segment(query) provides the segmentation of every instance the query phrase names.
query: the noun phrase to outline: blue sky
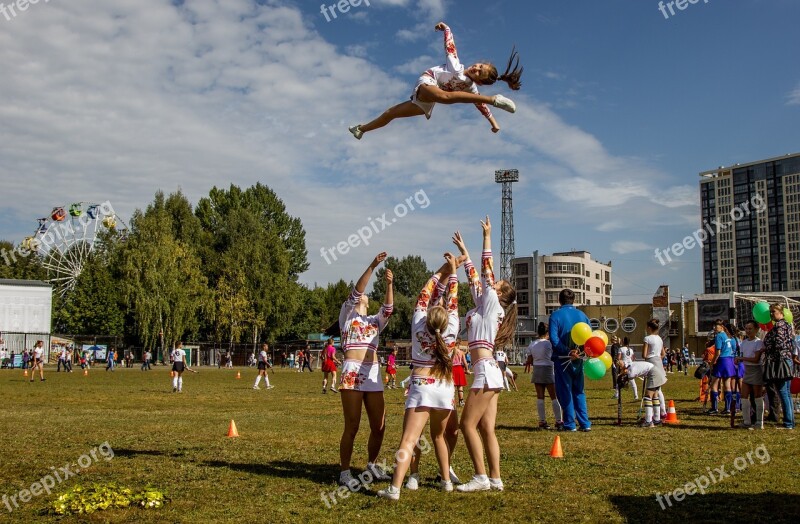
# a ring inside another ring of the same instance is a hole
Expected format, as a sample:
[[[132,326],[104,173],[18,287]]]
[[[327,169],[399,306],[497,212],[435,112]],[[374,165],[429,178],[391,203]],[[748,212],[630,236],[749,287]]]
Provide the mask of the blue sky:
[[[479,249],[479,217],[488,213],[496,224],[495,251],[500,247],[500,187],[493,182],[494,169],[519,168],[521,180],[514,188],[516,250],[519,255],[586,248],[600,261],[612,261],[615,303],[646,301],[661,283],[671,285],[673,296],[703,292],[698,248],[662,267],[653,255],[699,228],[698,173],[703,170],[800,151],[800,71],[797,66],[799,3],[793,0],[701,0],[665,20],[654,0],[511,1],[373,0],[326,22],[318,1],[186,0],[54,0],[33,5],[8,21],[0,14],[0,238],[20,242],[53,207],[81,200],[110,201],[123,219],[150,202],[155,191],[182,189],[194,203],[213,186],[268,184],[305,224],[311,269],[300,278],[308,284],[355,278],[378,250],[424,256],[431,267],[438,264],[454,229],[461,229],[474,253]],[[473,106],[437,106],[430,121],[420,117],[396,122],[357,141],[346,130],[407,99],[421,71],[443,62],[441,34],[432,29],[441,19],[453,28],[461,60],[466,64],[489,59],[502,68],[514,43],[525,67],[522,90],[510,94],[502,83],[482,90],[512,96],[519,109],[514,115],[494,110],[502,131],[495,135]],[[391,225],[328,264],[321,254],[385,214]],[[396,207],[409,198],[417,204],[401,218]]]

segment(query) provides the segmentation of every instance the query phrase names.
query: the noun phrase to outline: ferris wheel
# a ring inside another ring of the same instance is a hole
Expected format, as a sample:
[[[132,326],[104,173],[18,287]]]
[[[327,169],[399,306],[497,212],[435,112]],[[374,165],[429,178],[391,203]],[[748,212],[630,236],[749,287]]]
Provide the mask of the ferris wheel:
[[[23,246],[41,257],[42,265],[47,270],[48,280],[62,296],[73,289],[87,259],[109,234],[122,239],[127,237],[128,227],[114,212],[113,208],[109,202],[101,204],[86,202],[78,202],[67,206],[55,207],[48,216],[38,219],[38,226],[34,234],[24,239]]]

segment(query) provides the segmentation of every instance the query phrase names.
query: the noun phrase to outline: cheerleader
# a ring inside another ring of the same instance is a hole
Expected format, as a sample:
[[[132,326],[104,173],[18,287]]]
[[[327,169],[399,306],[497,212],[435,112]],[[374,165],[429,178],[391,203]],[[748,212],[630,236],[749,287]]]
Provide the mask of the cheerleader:
[[[457,276],[458,260],[448,252],[445,256],[447,261],[438,272],[431,277],[419,294],[413,314],[411,327],[413,372],[406,407],[400,448],[396,455],[396,462],[391,485],[387,489],[377,492],[380,497],[399,500],[401,485],[425,426],[430,418],[430,431],[439,465],[442,491],[453,492],[452,472],[449,462],[455,443],[451,446],[445,434],[448,426],[457,427],[456,413],[454,409],[454,387],[452,377],[452,356],[460,325],[459,321],[457,296],[458,286]],[[437,305],[440,278],[444,274],[448,274],[444,307]],[[419,480],[412,475],[409,488],[415,489]],[[456,437],[456,430],[451,435]]]
[[[336,357],[336,351],[333,339],[329,338],[327,341],[326,347],[323,351],[323,362],[322,367],[323,375],[322,392],[324,395],[327,391],[328,378],[329,374],[332,374],[330,390],[334,393],[338,393],[338,391],[335,387],[337,368],[341,363]]]
[[[491,225],[487,215],[486,221],[481,223],[483,231],[483,247],[480,279],[471,261],[461,235],[457,232],[453,240],[466,260],[464,265],[467,273],[470,289],[476,308],[466,313],[466,320],[470,352],[472,359],[474,378],[463,413],[460,426],[474,467],[475,475],[470,481],[457,487],[460,492],[484,491],[491,489],[503,491],[503,485],[500,475],[500,449],[495,433],[495,426],[499,393],[505,384],[499,367],[493,356],[494,347],[503,347],[512,340],[517,318],[515,289],[506,281],[494,281],[491,247]],[[487,478],[484,462],[484,448],[488,459],[489,473]]]
[[[370,427],[367,469],[375,480],[388,480],[392,479],[375,463],[379,454],[385,430],[385,410],[382,381],[380,377],[380,365],[377,355],[377,346],[380,333],[386,326],[393,309],[393,275],[391,270],[386,269],[386,295],[384,303],[377,315],[367,315],[368,298],[364,293],[373,271],[388,255],[383,251],[375,258],[356,283],[355,287],[341,308],[339,319],[339,325],[342,335],[342,348],[345,353],[339,388],[344,416],[344,428],[340,443],[340,484],[348,487],[358,485],[359,481],[352,476],[350,465],[354,442],[359,427],[363,405],[366,409]]]
[[[173,373],[173,378],[172,382],[173,386],[173,393],[175,392],[182,393],[182,375],[185,369],[185,353],[182,342],[178,342],[170,357],[173,363],[172,369]]]
[[[507,391],[510,391],[509,383],[507,373],[507,359],[505,351],[501,348],[499,348],[494,351],[494,357],[501,371],[503,378],[504,382],[504,386]]]
[[[646,392],[643,400],[645,408],[645,419],[641,426],[650,428],[661,424],[661,402],[659,394],[660,389],[667,381],[662,361],[663,341],[658,333],[660,323],[658,319],[651,319],[647,324],[648,336],[644,338],[643,353],[643,358],[653,365],[653,369],[648,373],[645,385]]]
[[[388,109],[380,116],[368,123],[351,127],[348,129],[359,141],[364,133],[383,127],[395,119],[424,115],[428,120],[436,103],[450,104],[461,103],[473,103],[490,124],[492,132],[497,133],[500,129],[487,105],[490,104],[513,114],[516,109],[515,104],[509,99],[501,95],[489,96],[481,95],[478,90],[478,85],[492,85],[498,80],[505,81],[512,90],[519,90],[521,86],[520,79],[523,69],[519,67],[519,58],[517,52],[512,50],[505,73],[499,76],[496,67],[490,63],[476,63],[465,69],[459,61],[451,29],[441,21],[434,28],[438,31],[443,31],[446,60],[445,64],[428,69],[420,76],[409,100]]]
[[[751,320],[745,324],[746,339],[741,342],[741,355],[734,358],[736,365],[743,363],[745,368],[741,394],[742,411],[743,419],[742,428],[749,429],[763,429],[764,409],[764,390],[763,369],[761,363],[761,357],[764,352],[764,343],[756,337],[759,327],[755,321]],[[755,405],[755,422],[752,423],[750,395],[751,389],[754,395]]]

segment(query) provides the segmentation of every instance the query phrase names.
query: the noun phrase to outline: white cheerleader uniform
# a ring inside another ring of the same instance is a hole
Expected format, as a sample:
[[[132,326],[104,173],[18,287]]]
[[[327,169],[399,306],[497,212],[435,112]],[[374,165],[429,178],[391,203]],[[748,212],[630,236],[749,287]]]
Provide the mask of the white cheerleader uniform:
[[[426,322],[429,307],[436,304],[444,288],[434,274],[419,294],[412,318],[411,334],[412,338],[412,360],[413,368],[408,395],[405,405],[406,409],[421,407],[450,410],[454,409],[454,399],[455,389],[451,375],[442,379],[431,376],[415,375],[417,370],[423,368],[432,368],[435,363],[435,337],[428,332]],[[445,300],[445,308],[448,314],[448,324],[441,336],[444,341],[451,356],[454,350],[459,329],[458,304],[457,300],[458,282],[456,275],[450,275],[447,282]]]
[[[466,319],[468,335],[469,350],[482,348],[494,351],[494,341],[505,314],[501,306],[496,292],[493,288],[494,280],[492,256],[491,251],[483,251],[482,256],[482,268],[480,279],[471,260],[466,261],[465,266],[472,296],[477,308],[467,312]],[[473,373],[474,377],[471,389],[479,389],[500,390],[504,388],[504,379],[497,361],[491,357],[484,357],[473,362]]]
[[[393,308],[392,304],[383,304],[377,315],[360,315],[354,310],[363,294],[354,289],[341,308],[339,319],[339,324],[342,335],[342,348],[345,353],[349,350],[366,349],[373,355],[377,350],[380,332],[385,328],[392,313]],[[366,361],[345,358],[342,369],[339,389],[366,392],[383,392],[384,386],[380,376],[380,363],[377,359]]]

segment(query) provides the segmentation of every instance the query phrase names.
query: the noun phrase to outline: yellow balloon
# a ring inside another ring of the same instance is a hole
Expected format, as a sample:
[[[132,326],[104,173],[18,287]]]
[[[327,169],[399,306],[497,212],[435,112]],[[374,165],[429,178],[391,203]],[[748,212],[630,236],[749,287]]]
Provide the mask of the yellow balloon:
[[[579,322],[574,325],[571,330],[571,337],[574,343],[579,346],[583,345],[592,335],[592,331],[590,325],[583,322]]]
[[[605,364],[606,368],[606,370],[609,370],[612,366],[612,359],[611,355],[607,352],[603,352],[598,358]]]
[[[592,336],[596,336],[604,340],[605,345],[608,346],[609,342],[608,336],[607,335],[604,331],[600,330],[594,330],[591,335]]]

